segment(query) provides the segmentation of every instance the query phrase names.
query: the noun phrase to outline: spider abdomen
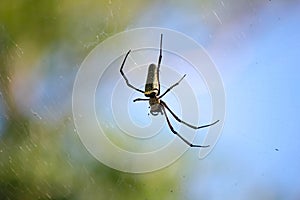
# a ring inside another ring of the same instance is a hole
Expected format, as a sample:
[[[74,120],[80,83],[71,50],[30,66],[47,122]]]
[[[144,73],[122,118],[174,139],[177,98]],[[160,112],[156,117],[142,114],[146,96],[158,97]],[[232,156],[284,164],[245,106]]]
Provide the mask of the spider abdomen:
[[[158,69],[156,65],[154,64],[150,64],[149,68],[148,66],[148,72],[145,87],[145,91],[144,93],[146,97],[154,97],[158,95],[159,95],[160,88],[159,87],[158,73]]]

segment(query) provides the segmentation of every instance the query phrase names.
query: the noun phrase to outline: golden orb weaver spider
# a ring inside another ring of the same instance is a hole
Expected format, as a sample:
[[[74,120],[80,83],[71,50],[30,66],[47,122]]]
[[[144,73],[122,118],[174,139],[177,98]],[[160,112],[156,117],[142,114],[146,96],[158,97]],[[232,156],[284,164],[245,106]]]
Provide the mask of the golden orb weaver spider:
[[[139,92],[144,94],[147,98],[138,98],[133,100],[133,102],[142,101],[149,101],[150,109],[150,113],[155,116],[160,113],[165,116],[168,125],[171,131],[180,138],[184,142],[191,147],[209,147],[209,145],[204,145],[206,146],[201,145],[193,144],[180,135],[173,127],[167,115],[166,108],[176,120],[181,123],[191,128],[195,129],[199,129],[208,127],[215,124],[220,121],[218,120],[210,124],[199,126],[195,126],[188,123],[180,119],[167,105],[161,98],[165,95],[172,89],[180,83],[186,75],[186,74],[178,81],[170,87],[162,94],[160,96],[160,89],[159,72],[162,59],[162,44],[163,34],[161,34],[160,41],[160,51],[157,65],[151,63],[148,68],[148,72],[145,87],[145,91],[139,89],[130,84],[126,76],[123,71],[124,66],[127,58],[131,51],[130,49],[127,53],[120,68],[120,72],[123,78],[125,79],[127,86]]]

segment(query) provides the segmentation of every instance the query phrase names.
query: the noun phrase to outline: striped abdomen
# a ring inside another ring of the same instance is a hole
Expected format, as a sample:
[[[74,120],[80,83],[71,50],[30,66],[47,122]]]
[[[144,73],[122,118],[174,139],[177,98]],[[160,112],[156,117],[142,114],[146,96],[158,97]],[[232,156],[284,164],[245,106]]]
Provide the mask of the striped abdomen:
[[[158,77],[158,69],[156,65],[155,64],[151,64],[148,69],[148,73],[145,88],[145,93],[144,93],[146,97],[153,97],[159,95],[160,88]]]

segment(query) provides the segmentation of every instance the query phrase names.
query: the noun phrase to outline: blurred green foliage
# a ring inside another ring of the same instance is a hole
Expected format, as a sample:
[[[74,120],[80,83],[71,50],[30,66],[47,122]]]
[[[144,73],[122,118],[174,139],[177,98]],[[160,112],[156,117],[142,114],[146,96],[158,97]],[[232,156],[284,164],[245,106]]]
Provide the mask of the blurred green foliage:
[[[140,6],[147,6],[145,2],[134,0],[129,3],[125,1],[102,1],[90,0],[86,1],[56,0],[48,1],[42,0],[5,0],[0,2],[0,81],[1,103],[4,108],[1,114],[3,126],[0,136],[0,199],[20,199],[24,200],[31,199],[176,199],[177,193],[173,190],[177,183],[176,169],[166,169],[150,174],[136,175],[119,172],[101,164],[88,153],[80,142],[74,129],[71,114],[71,96],[64,96],[67,100],[66,108],[67,112],[63,114],[62,118],[54,122],[49,121],[36,115],[30,110],[30,106],[19,105],[15,94],[21,91],[19,87],[24,82],[28,82],[31,76],[27,74],[34,73],[39,63],[43,63],[43,56],[48,53],[55,52],[64,46],[69,50],[67,68],[71,74],[75,72],[84,58],[91,49],[107,37],[123,30],[128,22],[136,17],[140,11]],[[51,70],[45,70],[44,79],[51,75]],[[24,100],[28,97],[32,93],[25,93]],[[66,86],[71,92],[72,84]],[[34,115],[29,117],[28,113]],[[51,101],[51,93],[49,97]]]

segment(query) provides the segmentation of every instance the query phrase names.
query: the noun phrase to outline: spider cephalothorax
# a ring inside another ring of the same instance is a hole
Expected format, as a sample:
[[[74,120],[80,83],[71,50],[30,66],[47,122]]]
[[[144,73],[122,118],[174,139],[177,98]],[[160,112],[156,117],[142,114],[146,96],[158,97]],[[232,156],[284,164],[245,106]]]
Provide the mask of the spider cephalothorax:
[[[160,99],[156,98],[157,97],[153,97],[149,99],[150,111],[151,114],[155,116],[159,114],[159,112],[162,116],[163,114],[162,109],[160,103]]]
[[[152,64],[149,65],[147,78],[146,80],[145,91],[137,88],[130,84],[128,80],[123,71],[123,69],[126,60],[131,50],[128,51],[121,65],[120,72],[129,87],[135,90],[144,94],[147,98],[138,98],[133,100],[133,102],[140,101],[149,101],[150,109],[150,113],[155,116],[159,114],[165,115],[168,125],[173,133],[181,139],[187,144],[192,147],[209,147],[209,145],[204,146],[202,145],[196,145],[189,142],[176,131],[174,129],[170,122],[165,109],[167,109],[171,114],[177,121],[186,125],[194,129],[199,129],[211,126],[217,123],[220,120],[217,120],[213,123],[201,126],[195,126],[188,123],[180,119],[167,105],[161,98],[181,82],[186,75],[185,75],[177,82],[167,89],[164,93],[160,95],[160,91],[159,72],[160,67],[162,58],[162,39],[163,35],[161,33],[160,46],[160,52],[158,60],[158,65]]]

